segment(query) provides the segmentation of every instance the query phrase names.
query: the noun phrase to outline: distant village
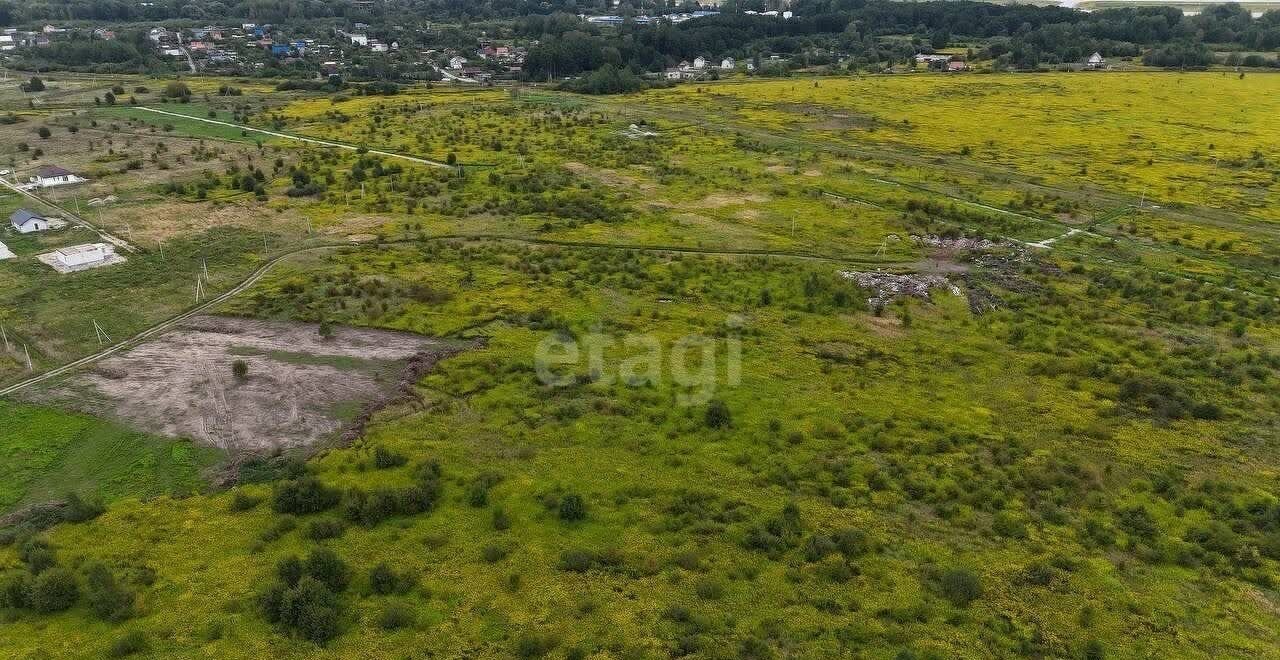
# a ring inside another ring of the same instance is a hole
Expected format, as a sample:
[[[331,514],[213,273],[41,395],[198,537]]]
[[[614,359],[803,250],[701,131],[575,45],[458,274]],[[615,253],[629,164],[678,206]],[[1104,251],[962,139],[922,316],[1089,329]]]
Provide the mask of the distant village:
[[[521,78],[529,49],[538,45],[538,40],[477,38],[473,48],[422,45],[447,42],[429,24],[411,29],[396,25],[375,28],[359,21],[324,29],[318,33],[266,23],[245,23],[229,26],[178,27],[159,25],[145,29],[145,40],[135,32],[128,33],[133,43],[144,42],[155,58],[177,70],[218,75],[295,76],[301,72],[314,77],[337,76],[354,79],[413,79],[476,83],[508,81]],[[810,52],[803,57],[760,54],[739,60],[727,53],[706,53],[646,76],[670,82],[708,80],[735,73],[766,75],[816,63],[839,64],[849,59],[848,53]],[[90,40],[111,41],[120,38],[111,27],[61,27],[50,23],[38,30],[0,29],[0,57],[19,49],[45,49],[61,41]],[[906,69],[961,73],[971,68],[966,55],[933,51],[923,43]],[[578,19],[594,25],[650,24],[660,20],[675,23],[720,14],[710,9],[653,16],[580,15]],[[1081,70],[1110,68],[1101,54],[1095,53],[1086,60],[1064,66]],[[743,12],[791,20],[793,11]]]
[[[322,75],[342,75],[360,58],[396,54],[408,59],[402,63],[436,73],[431,79],[451,79],[468,82],[484,82],[496,76],[514,77],[519,74],[531,43],[519,45],[479,39],[475,48],[470,50],[447,48],[406,49],[395,39],[384,40],[372,35],[368,24],[356,22],[346,27],[333,29],[322,37],[294,34],[287,28],[270,24],[245,23],[230,27],[211,25],[201,27],[175,28],[158,25],[145,32],[148,42],[156,55],[194,73],[246,75],[265,68],[303,66]],[[23,48],[46,48],[62,40],[88,39],[110,41],[118,38],[116,31],[108,28],[76,29],[47,25],[40,30],[26,31],[10,28],[0,29],[0,54]]]

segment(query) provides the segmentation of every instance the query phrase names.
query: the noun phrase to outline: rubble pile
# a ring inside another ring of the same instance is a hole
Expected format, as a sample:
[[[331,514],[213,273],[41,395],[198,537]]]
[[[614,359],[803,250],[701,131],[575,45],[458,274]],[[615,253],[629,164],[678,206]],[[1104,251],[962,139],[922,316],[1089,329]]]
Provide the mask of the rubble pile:
[[[880,272],[839,271],[841,276],[856,283],[860,287],[873,293],[872,297],[868,298],[868,304],[873,308],[882,307],[892,300],[902,297],[913,297],[928,300],[932,289],[943,288],[958,296],[963,295],[961,289],[941,275],[909,274],[904,275]]]
[[[1008,243],[981,238],[960,237],[956,238],[948,238],[936,235],[930,235],[924,236],[912,235],[911,240],[926,247],[963,250],[987,250],[1006,245]]]

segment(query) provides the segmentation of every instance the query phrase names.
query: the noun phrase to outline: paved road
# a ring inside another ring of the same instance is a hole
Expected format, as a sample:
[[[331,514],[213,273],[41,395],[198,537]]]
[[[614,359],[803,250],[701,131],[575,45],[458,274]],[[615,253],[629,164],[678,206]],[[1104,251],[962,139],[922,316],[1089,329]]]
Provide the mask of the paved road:
[[[154,113],[185,119],[209,123],[301,142],[354,151],[359,151],[361,147],[319,139],[272,131],[214,119],[198,117],[144,106],[137,106],[138,109]],[[451,169],[455,167],[445,163],[428,159],[391,152],[372,149],[365,149],[369,153],[399,159],[430,166]]]

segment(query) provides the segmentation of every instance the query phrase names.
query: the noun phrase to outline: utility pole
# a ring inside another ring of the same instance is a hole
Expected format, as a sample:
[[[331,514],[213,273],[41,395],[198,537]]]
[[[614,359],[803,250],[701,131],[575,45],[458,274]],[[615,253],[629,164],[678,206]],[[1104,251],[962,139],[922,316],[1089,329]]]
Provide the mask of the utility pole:
[[[11,347],[5,331],[4,326],[0,323],[0,339],[2,339],[5,347],[5,351],[7,352],[11,351]]]
[[[27,347],[24,343],[23,348],[26,359],[27,367],[29,372],[34,371],[33,364]]]
[[[111,342],[110,336],[101,327],[96,320],[92,321],[100,346]]]

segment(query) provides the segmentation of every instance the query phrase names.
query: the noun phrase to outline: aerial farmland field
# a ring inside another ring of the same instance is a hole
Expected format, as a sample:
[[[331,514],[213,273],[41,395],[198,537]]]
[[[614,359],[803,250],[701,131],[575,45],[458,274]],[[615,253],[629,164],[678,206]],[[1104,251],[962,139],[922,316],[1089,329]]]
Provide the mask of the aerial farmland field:
[[[23,177],[52,162],[87,174],[89,182],[2,201],[68,217],[73,235],[0,233],[18,257],[0,262],[0,320],[13,340],[0,361],[0,473],[13,476],[0,495],[0,657],[99,657],[124,651],[176,657],[939,658],[1032,657],[1274,657],[1280,645],[1280,533],[1278,263],[1280,252],[1280,76],[1259,73],[1101,73],[811,76],[710,81],[609,97],[548,89],[410,86],[388,95],[286,90],[234,80],[200,80],[189,99],[103,106],[78,82],[65,107],[20,109],[0,152]],[[134,248],[124,265],[61,276],[32,258],[81,234],[117,237]],[[63,608],[48,605],[49,572],[80,586]],[[71,506],[37,507],[74,492]],[[230,443],[208,424],[224,418]]]

